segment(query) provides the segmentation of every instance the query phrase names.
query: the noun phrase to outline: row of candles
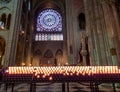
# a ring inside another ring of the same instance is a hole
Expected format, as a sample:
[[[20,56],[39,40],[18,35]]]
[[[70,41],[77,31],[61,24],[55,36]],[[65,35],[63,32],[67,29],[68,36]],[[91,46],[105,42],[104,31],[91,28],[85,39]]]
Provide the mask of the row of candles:
[[[82,74],[83,75],[88,74],[86,75],[97,74],[120,74],[120,68],[119,70],[118,66],[52,66],[48,67],[48,66],[46,67],[8,67],[8,70],[7,68],[6,73],[11,74],[34,74],[36,75],[41,74],[45,75],[56,74],[71,75],[75,74],[78,75]]]

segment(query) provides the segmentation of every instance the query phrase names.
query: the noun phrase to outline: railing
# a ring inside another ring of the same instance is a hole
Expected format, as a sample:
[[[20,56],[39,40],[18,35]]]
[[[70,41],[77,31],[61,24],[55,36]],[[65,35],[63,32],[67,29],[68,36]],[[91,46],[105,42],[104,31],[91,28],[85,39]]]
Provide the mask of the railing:
[[[9,67],[3,71],[2,76],[2,83],[5,83],[6,85],[6,92],[7,92],[7,86],[8,84],[12,84],[12,92],[14,91],[14,84],[19,83],[29,83],[30,85],[30,92],[35,92],[36,87],[36,83],[47,82],[52,82],[50,83],[58,82],[62,83],[62,91],[65,92],[65,83],[67,83],[67,88],[69,91],[69,82],[86,82],[90,83],[90,87],[92,92],[99,92],[98,87],[99,84],[104,83],[113,83],[113,86],[114,92],[116,91],[115,88],[115,83],[119,83],[120,81],[120,70],[118,66],[53,66],[49,67]]]

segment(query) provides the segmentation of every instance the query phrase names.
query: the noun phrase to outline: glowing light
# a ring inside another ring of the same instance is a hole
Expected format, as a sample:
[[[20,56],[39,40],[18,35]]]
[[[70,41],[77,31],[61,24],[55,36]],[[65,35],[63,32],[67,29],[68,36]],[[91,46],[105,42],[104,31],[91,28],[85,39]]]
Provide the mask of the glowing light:
[[[37,29],[36,27],[37,31],[62,31],[62,18],[59,12],[56,11],[52,9],[45,9],[47,10],[43,10],[42,13],[41,11],[37,18]]]
[[[12,75],[14,79],[15,77],[16,79],[16,74],[18,79],[18,75],[19,77],[24,79],[23,75],[24,76],[28,75],[28,79],[32,79],[30,78],[33,77],[36,79],[41,81],[42,80],[50,80],[48,81],[57,80],[65,80],[67,79],[72,80],[76,80],[74,79],[78,78],[78,80],[83,80],[81,79],[88,77],[86,78],[90,79],[92,75],[95,78],[99,77],[99,79],[103,77],[106,78],[107,78],[106,76],[110,75],[109,78],[110,78],[111,75],[111,79],[112,77],[113,79],[112,75],[113,76],[116,78],[120,78],[120,68],[119,70],[118,66],[52,66],[48,67],[8,67],[8,68],[5,72],[5,77],[10,77],[7,75]],[[100,74],[100,78],[99,76]],[[11,76],[10,78],[12,78]]]
[[[25,64],[26,63],[22,62],[22,66],[25,66]]]
[[[50,76],[49,80],[53,80],[52,76],[51,78]]]

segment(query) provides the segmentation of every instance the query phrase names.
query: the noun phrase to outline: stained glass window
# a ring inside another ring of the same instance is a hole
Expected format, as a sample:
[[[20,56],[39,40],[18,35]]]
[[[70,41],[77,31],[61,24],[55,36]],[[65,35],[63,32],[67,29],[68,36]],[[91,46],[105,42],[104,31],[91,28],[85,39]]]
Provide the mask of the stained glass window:
[[[35,41],[62,41],[63,39],[63,34],[36,34],[35,39]]]
[[[35,41],[63,41],[62,26],[62,17],[60,13],[53,9],[46,9],[42,11],[38,14],[38,15],[36,23],[36,30],[37,32],[35,36]]]
[[[39,31],[62,31],[62,18],[59,12],[56,11],[52,9],[46,9],[44,10],[38,14],[37,21],[36,30]]]
[[[39,38],[38,34],[36,34],[35,39],[37,42],[39,39]]]

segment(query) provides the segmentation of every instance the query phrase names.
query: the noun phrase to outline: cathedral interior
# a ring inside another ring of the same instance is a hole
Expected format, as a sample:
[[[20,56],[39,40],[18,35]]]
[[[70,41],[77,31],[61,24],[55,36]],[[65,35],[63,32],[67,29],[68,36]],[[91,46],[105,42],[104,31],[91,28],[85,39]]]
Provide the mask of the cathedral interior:
[[[67,89],[67,92],[90,92],[90,88],[92,92],[120,92],[120,0],[0,0],[0,92],[65,92]],[[42,83],[43,82],[49,83],[50,85]],[[103,84],[107,82],[109,84]],[[76,83],[69,83],[74,82]]]
[[[51,66],[55,65],[59,66],[68,65],[91,66],[108,65],[120,65],[120,0],[64,0],[0,0],[0,66]]]

